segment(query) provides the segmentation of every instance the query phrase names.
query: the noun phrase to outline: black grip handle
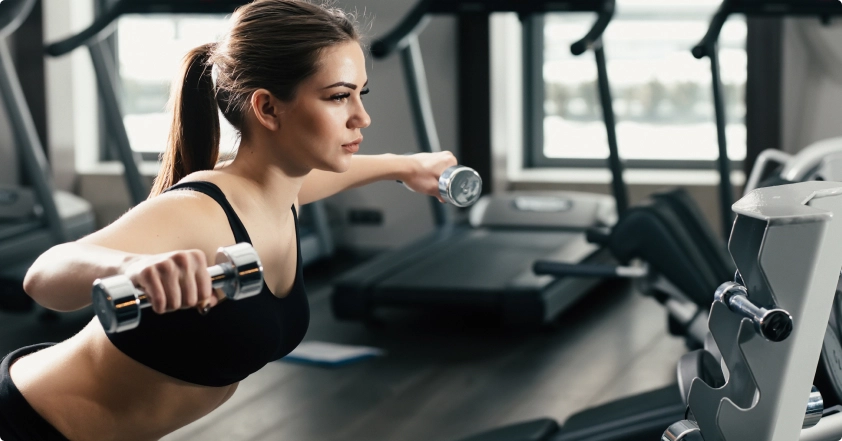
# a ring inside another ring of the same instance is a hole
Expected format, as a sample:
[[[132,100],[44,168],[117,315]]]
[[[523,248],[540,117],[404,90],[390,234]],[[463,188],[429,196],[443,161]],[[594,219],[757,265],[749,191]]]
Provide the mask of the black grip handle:
[[[602,4],[602,8],[598,13],[598,19],[587,34],[580,40],[572,44],[570,49],[573,56],[578,56],[582,54],[592,47],[595,43],[599,41],[611,20],[615,11],[615,0],[607,0]]]
[[[406,37],[414,32],[423,25],[424,19],[428,12],[431,0],[422,0],[417,4],[397,26],[383,37],[376,40],[372,43],[371,52],[374,57],[380,59],[387,57],[400,48],[401,44]]]
[[[586,230],[586,240],[591,243],[607,247],[610,241],[611,237],[611,231],[609,228],[599,227],[593,227]]]
[[[125,7],[131,0],[120,0],[109,8],[107,11],[100,16],[89,26],[77,34],[71,36],[47,46],[45,52],[50,55],[56,57],[66,54],[87,43],[95,38],[122,14]]]
[[[711,55],[708,49],[713,47],[719,38],[723,26],[731,12],[731,4],[730,0],[726,0],[721,5],[711,20],[708,30],[702,40],[696,46],[692,48],[692,53],[695,58],[700,59]]]
[[[581,277],[597,277],[601,278],[620,277],[617,272],[617,267],[610,265],[588,264],[572,264],[550,261],[540,260],[533,263],[533,272],[537,275],[550,275],[558,277],[570,276]]]

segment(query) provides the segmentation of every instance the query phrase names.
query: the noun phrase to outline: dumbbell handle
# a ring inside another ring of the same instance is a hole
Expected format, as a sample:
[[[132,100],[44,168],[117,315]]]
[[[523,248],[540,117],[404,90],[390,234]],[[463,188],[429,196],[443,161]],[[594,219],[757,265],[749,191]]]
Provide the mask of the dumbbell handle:
[[[756,330],[763,337],[772,342],[779,342],[785,340],[791,334],[793,327],[791,315],[785,310],[777,308],[769,310],[758,306],[749,300],[747,289],[741,284],[734,282],[725,282],[717,288],[714,296],[716,301],[722,302],[733,312],[750,319],[753,323]]]
[[[224,287],[228,282],[237,276],[235,273],[235,267],[230,263],[222,263],[207,268],[212,282],[212,288],[217,289]],[[149,298],[147,294],[141,290],[135,288],[135,294],[137,297],[137,304],[142,309],[151,306]],[[240,275],[245,275],[252,272],[259,271],[259,268],[250,268],[245,273]],[[228,292],[223,290],[227,297]],[[125,276],[117,276],[121,278]]]
[[[135,286],[125,274],[101,279],[97,279],[94,283],[92,295],[95,312],[107,333],[116,333],[135,328],[140,321],[140,310],[151,305],[149,296]],[[231,300],[243,299],[260,293],[263,286],[262,264],[253,247],[247,243],[242,243],[221,248],[217,251],[216,264],[207,268],[213,288],[219,289]]]

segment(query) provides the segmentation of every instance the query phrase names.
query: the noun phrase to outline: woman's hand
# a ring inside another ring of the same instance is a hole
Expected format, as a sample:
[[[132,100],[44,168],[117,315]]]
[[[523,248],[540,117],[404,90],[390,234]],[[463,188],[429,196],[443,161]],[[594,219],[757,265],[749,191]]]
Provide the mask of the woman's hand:
[[[140,255],[128,261],[121,272],[131,280],[135,286],[147,294],[153,310],[160,314],[171,311],[201,306],[200,310],[207,307],[212,307],[217,304],[219,300],[213,292],[205,253],[200,250],[186,250],[152,255]]]
[[[409,176],[405,177],[402,181],[406,187],[413,191],[435,197],[441,202],[445,202],[440,195],[438,187],[438,182],[439,178],[446,169],[457,164],[455,156],[448,151],[433,153],[419,153],[408,156],[413,162],[412,171]]]

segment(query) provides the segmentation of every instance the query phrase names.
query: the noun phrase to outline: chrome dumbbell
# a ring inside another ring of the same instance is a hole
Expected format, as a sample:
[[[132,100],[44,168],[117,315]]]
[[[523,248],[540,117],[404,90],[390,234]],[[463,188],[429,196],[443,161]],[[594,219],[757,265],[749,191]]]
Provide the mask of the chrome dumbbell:
[[[128,277],[120,275],[94,281],[92,296],[95,312],[103,327],[107,333],[118,333],[137,327],[140,321],[141,309],[151,306],[148,296],[142,291],[136,288]],[[232,246],[219,248],[216,257],[216,265],[208,267],[213,288],[221,290],[229,300],[238,300],[253,296],[261,292],[263,284],[263,268],[255,249],[249,243],[241,243]]]
[[[472,205],[478,201],[481,195],[482,189],[482,180],[479,174],[470,167],[458,166],[452,166],[445,170],[439,178],[438,185],[440,195],[444,201],[458,207],[467,207]],[[399,183],[406,185],[401,181],[396,181]]]
[[[718,287],[714,295],[714,300],[723,303],[732,311],[752,321],[757,332],[766,339],[772,342],[779,342],[784,340],[791,334],[793,327],[791,315],[785,310],[777,308],[769,310],[755,305],[749,300],[747,289],[742,285],[736,282],[726,282]]]
[[[458,207],[466,207],[472,205],[480,198],[482,190],[482,180],[479,174],[471,168],[463,166],[452,166],[444,171],[439,179],[439,192],[444,200]]]

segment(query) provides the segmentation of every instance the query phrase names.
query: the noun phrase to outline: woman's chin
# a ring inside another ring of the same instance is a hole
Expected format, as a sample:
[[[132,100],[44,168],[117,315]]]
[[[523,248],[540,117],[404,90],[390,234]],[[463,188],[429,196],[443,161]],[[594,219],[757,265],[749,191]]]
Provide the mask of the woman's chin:
[[[323,164],[319,169],[325,171],[337,173],[343,173],[349,170],[351,166],[351,160],[350,156],[347,158],[343,158],[336,161]]]

